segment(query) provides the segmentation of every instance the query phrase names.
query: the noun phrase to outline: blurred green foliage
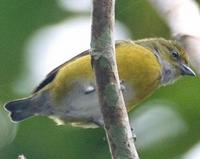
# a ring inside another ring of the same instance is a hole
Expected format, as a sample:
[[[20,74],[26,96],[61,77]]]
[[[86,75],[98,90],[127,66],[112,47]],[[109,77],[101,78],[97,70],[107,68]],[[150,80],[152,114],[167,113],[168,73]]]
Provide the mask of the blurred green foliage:
[[[4,102],[10,99],[17,98],[18,94],[13,93],[13,88],[14,82],[25,69],[24,47],[29,36],[41,27],[57,23],[78,13],[66,11],[59,8],[55,0],[0,0],[0,76],[0,101]],[[0,158],[5,159],[15,159],[18,155],[23,154],[29,159],[76,159],[80,158],[95,159],[110,159],[109,151],[103,129],[82,129],[69,126],[57,126],[49,119],[41,117],[37,117],[23,122],[18,125],[18,132],[14,141],[10,144],[0,150]],[[146,150],[139,149],[139,153],[142,159],[165,159],[178,158],[187,151],[195,144],[199,142],[200,134],[199,132],[200,128],[200,103],[199,105],[200,84],[199,79],[184,78],[173,85],[160,89],[147,101],[157,99],[164,99],[173,102],[177,111],[187,124],[188,128],[187,132],[169,141],[164,139],[159,145],[155,145]],[[132,38],[136,39],[150,37],[163,37],[170,38],[169,30],[166,25],[149,4],[144,0],[137,0],[133,1],[127,0],[118,0],[116,4],[116,18],[124,23],[130,29]],[[136,110],[141,108],[137,106]]]

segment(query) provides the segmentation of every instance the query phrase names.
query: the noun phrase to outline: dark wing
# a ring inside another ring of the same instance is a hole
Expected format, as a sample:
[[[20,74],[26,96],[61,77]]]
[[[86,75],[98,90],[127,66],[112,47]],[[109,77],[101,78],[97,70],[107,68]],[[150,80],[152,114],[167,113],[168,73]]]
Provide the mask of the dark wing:
[[[51,82],[53,81],[60,69],[61,68],[65,65],[71,62],[72,61],[73,61],[79,58],[89,54],[90,50],[87,50],[85,51],[69,60],[65,62],[51,71],[51,72],[47,74],[46,78],[37,86],[33,92],[34,93],[38,92],[40,90],[50,83]]]

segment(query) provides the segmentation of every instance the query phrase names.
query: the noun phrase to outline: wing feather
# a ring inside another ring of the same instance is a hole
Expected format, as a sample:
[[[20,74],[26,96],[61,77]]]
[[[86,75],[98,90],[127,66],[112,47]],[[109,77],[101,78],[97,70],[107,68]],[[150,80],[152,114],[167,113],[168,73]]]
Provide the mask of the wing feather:
[[[72,61],[73,61],[79,58],[89,54],[90,50],[87,50],[85,51],[69,60],[65,62],[51,71],[51,72],[47,74],[46,78],[34,89],[33,93],[35,93],[39,91],[55,79],[56,76],[60,69],[61,68],[65,65],[66,65]]]
[[[79,58],[89,54],[90,52],[90,50],[87,50],[78,55],[65,62],[51,71],[51,72],[47,74],[46,78],[34,89],[33,93],[35,93],[39,91],[55,79],[56,76],[60,69],[61,68],[65,65],[66,65],[72,61],[73,61]],[[131,41],[122,40],[118,40],[117,42],[116,40],[116,45],[114,46],[119,47],[121,43],[129,42],[128,43]]]

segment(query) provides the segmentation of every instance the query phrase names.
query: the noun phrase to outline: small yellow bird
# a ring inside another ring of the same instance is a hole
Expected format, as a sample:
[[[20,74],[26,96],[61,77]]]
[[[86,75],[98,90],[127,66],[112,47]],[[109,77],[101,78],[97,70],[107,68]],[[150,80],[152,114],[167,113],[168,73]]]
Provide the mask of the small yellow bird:
[[[75,57],[54,69],[47,76],[34,91],[30,97],[9,102],[5,106],[6,110],[8,110],[13,121],[19,121],[35,115],[47,116],[55,120],[59,124],[71,123],[75,126],[86,127],[102,126],[104,124],[100,110],[97,94],[94,74],[91,65],[91,58],[89,54],[90,50],[88,50]],[[163,39],[164,38],[152,38],[135,41],[116,41],[116,56],[119,74],[121,82],[121,86],[128,112],[133,109],[136,104],[140,102],[158,88],[163,85],[170,84],[182,75],[189,75],[196,76],[192,69],[188,65],[188,60],[185,52],[183,48],[179,46],[177,42]]]

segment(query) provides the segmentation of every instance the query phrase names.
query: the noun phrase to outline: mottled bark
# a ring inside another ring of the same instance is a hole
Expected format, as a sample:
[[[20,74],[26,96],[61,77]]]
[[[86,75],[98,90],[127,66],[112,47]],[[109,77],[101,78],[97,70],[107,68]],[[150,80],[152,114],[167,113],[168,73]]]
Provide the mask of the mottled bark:
[[[112,156],[113,159],[138,159],[138,155],[134,144],[132,135],[129,123],[127,112],[124,102],[120,86],[117,68],[115,56],[114,40],[113,36],[114,14],[114,0],[93,0],[92,23],[92,29],[91,48],[92,64],[95,72],[100,105],[104,120],[105,126],[104,126],[108,140],[109,145]]]

